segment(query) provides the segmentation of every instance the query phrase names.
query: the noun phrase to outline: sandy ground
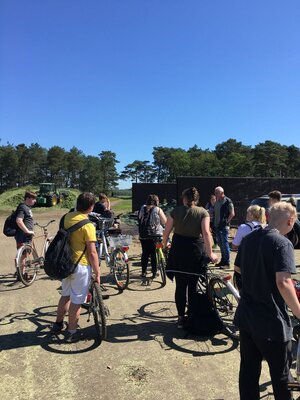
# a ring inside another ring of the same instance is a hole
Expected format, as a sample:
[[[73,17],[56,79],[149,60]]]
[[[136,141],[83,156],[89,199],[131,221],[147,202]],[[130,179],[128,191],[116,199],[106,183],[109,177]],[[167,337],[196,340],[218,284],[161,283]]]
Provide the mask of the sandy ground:
[[[150,287],[140,285],[140,247],[136,236],[129,251],[131,272],[129,288],[121,294],[116,289],[113,281],[104,278],[110,297],[106,302],[110,312],[108,319],[108,339],[99,346],[95,341],[95,328],[85,313],[80,320],[85,339],[79,343],[67,345],[58,340],[49,338],[49,326],[55,319],[55,311],[59,296],[60,282],[49,280],[42,272],[31,287],[26,288],[20,283],[15,283],[14,275],[15,244],[13,239],[7,238],[0,234],[0,252],[2,259],[0,282],[0,387],[2,400],[49,399],[55,398],[64,400],[81,399],[149,399],[162,400],[166,399],[207,400],[237,400],[238,394],[239,345],[223,334],[210,338],[202,338],[191,336],[176,327],[176,312],[174,302],[174,284],[169,281],[163,289],[157,279]],[[261,399],[273,399],[271,386],[267,367],[264,363],[261,379]],[[55,217],[56,222],[49,230],[52,234],[56,232],[59,218],[62,213],[50,210],[43,214],[37,214],[35,219],[41,224]],[[300,264],[300,254],[297,250],[297,264]],[[107,268],[103,266],[103,275],[107,274]],[[3,227],[3,217],[0,222]]]

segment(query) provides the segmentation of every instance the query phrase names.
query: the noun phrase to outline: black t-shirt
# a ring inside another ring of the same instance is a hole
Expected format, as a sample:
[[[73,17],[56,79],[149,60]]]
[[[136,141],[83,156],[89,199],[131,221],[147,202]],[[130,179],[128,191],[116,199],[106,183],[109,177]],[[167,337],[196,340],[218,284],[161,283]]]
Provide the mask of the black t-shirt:
[[[242,241],[234,264],[241,268],[242,282],[242,291],[240,300],[235,317],[235,323],[241,328],[245,330],[252,335],[264,339],[285,342],[292,338],[292,328],[286,305],[276,285],[276,272],[281,272],[296,273],[294,254],[294,250],[290,241],[285,237],[279,234],[277,230],[259,229],[246,236]]]
[[[33,230],[34,224],[33,219],[32,212],[31,208],[24,203],[23,203],[18,206],[18,211],[16,217],[17,218],[22,218],[23,221],[28,230]],[[18,228],[15,237],[17,243],[22,243],[27,242],[31,240],[31,236],[26,234],[22,230]]]
[[[93,212],[100,214],[103,218],[112,218],[114,214],[113,213],[111,210],[106,209],[102,202],[96,202],[94,206]]]
[[[27,228],[29,230],[33,230],[34,226],[32,212],[31,208],[24,203],[23,203],[18,206],[18,212],[16,218],[20,218],[23,219],[24,224]]]

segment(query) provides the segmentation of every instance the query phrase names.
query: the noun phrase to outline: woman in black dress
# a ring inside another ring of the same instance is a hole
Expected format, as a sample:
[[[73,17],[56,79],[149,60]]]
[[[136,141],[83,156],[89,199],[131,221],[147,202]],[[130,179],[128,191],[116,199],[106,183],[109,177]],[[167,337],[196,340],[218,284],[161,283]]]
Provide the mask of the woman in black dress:
[[[210,231],[210,220],[209,213],[202,207],[197,206],[199,199],[199,193],[194,186],[183,191],[182,196],[183,205],[173,209],[168,217],[163,237],[164,246],[166,246],[170,234],[174,227],[174,233],[167,266],[167,270],[175,271],[174,274],[176,283],[175,300],[178,313],[178,329],[183,327],[187,296],[189,303],[196,290],[198,278],[197,274],[203,272],[204,258],[209,257],[214,264],[218,261],[218,257],[212,250],[212,237]]]

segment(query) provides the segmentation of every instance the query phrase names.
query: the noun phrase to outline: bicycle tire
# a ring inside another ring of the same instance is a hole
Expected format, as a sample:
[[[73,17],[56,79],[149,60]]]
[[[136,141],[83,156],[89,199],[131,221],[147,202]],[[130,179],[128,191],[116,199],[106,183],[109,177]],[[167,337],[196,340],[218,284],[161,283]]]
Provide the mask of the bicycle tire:
[[[92,282],[91,288],[92,298],[91,307],[93,315],[95,325],[98,339],[99,339],[100,344],[103,340],[105,340],[107,336],[107,332],[106,319],[104,302],[103,301],[101,289],[99,284],[95,282]]]
[[[115,249],[112,254],[113,272],[114,278],[117,285],[118,289],[122,291],[127,288],[127,287],[129,283],[129,265],[126,259],[124,252],[120,249]]]
[[[38,260],[38,256],[34,248],[29,244],[24,244],[18,251],[16,260],[16,264],[17,274],[20,280],[25,286],[29,286],[33,283],[36,278],[37,274],[37,264],[32,261],[34,260]],[[26,257],[22,260],[22,255],[26,255]],[[24,264],[24,268],[22,268],[22,261]]]
[[[159,257],[157,265],[157,267],[160,273],[162,282],[162,283],[163,288],[166,284],[166,265],[165,260],[160,257]]]
[[[208,294],[209,298],[213,305],[217,313],[223,324],[223,328],[225,333],[230,337],[237,340],[239,339],[239,332],[238,328],[234,325],[233,320],[234,316],[238,303],[231,289],[222,279],[218,277],[214,277],[209,281],[208,288]]]

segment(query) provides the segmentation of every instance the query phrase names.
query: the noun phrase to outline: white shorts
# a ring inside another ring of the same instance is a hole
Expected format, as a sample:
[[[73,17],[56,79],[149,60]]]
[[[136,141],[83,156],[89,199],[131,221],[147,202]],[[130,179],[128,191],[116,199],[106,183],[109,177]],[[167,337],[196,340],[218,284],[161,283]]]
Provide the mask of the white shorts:
[[[61,296],[69,296],[72,303],[75,304],[83,304],[85,300],[88,293],[91,277],[92,270],[91,266],[89,266],[78,264],[75,270],[75,272],[68,277],[62,280],[62,289]]]

